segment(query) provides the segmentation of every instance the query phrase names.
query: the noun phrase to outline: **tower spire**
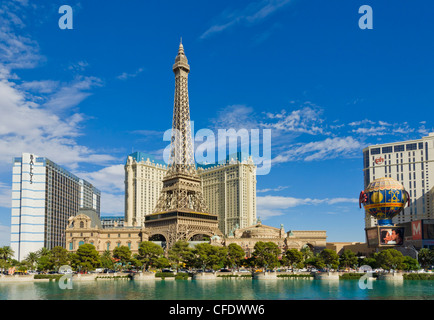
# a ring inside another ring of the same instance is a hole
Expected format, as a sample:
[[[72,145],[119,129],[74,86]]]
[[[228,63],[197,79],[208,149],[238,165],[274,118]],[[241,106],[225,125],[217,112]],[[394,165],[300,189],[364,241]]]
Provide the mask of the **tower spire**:
[[[196,171],[192,139],[192,135],[190,121],[190,113],[188,93],[188,75],[190,68],[181,43],[172,69],[175,75],[175,91],[173,115],[171,145],[171,149],[167,172],[163,182],[163,187],[161,195],[154,212],[159,212],[173,210],[192,210],[196,212],[207,212],[201,189],[201,182]]]

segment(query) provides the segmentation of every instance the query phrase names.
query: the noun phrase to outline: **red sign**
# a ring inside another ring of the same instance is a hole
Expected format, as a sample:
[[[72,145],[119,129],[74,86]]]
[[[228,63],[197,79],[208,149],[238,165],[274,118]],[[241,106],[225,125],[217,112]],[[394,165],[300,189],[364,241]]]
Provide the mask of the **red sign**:
[[[417,220],[419,221],[413,221],[412,224],[412,239],[415,240],[421,240],[422,238],[422,225],[421,220]]]
[[[382,164],[384,162],[384,158],[383,157],[379,157],[375,159],[375,163],[378,164]]]

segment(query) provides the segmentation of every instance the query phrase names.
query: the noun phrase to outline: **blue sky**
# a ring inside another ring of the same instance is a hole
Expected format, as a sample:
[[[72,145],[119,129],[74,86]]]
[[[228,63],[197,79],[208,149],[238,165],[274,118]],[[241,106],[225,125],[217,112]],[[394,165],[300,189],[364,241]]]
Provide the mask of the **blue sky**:
[[[163,133],[170,128],[173,107],[174,79],[172,68],[181,36],[190,67],[189,92],[191,115],[195,129],[272,129],[272,166],[269,174],[257,177],[258,215],[265,224],[278,227],[282,223],[286,230],[327,230],[328,241],[364,241],[364,214],[357,204],[358,193],[363,189],[362,150],[367,145],[419,138],[433,131],[434,21],[431,17],[434,4],[427,1],[395,1],[391,4],[384,1],[320,0],[200,1],[33,1],[2,0],[0,7],[0,245],[9,245],[12,158],[24,152],[31,152],[48,158],[91,182],[102,191],[102,215],[124,215],[123,164],[130,151],[146,152],[161,158],[168,141],[163,141]],[[59,7],[66,4],[73,8],[73,30],[62,30],[58,27]],[[359,29],[359,9],[364,4],[373,8],[373,30]]]

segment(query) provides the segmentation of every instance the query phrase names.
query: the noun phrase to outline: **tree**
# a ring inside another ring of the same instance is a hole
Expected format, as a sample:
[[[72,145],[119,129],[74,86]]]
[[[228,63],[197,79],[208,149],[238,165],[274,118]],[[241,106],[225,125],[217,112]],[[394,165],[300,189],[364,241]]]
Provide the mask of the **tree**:
[[[48,249],[44,247],[42,248],[38,251],[37,252],[38,257],[47,256],[51,254],[51,251]]]
[[[30,268],[33,269],[35,265],[36,265],[38,260],[38,256],[36,252],[30,252],[25,259],[28,263]]]
[[[228,245],[228,252],[227,257],[226,264],[232,267],[233,268],[239,268],[242,264],[245,257],[245,253],[241,246],[237,245],[239,244],[232,243]]]
[[[37,264],[37,270],[40,271],[47,271],[52,270],[54,265],[53,266],[52,260],[51,260],[49,255],[44,255],[39,258]]]
[[[183,240],[178,240],[172,247],[169,251],[168,258],[169,256],[169,261],[173,263],[176,267],[177,271],[181,265],[188,262],[192,255],[192,248],[189,247],[189,243],[188,242]]]
[[[306,245],[299,251],[302,253],[303,257],[303,261],[310,259],[314,257],[314,254],[310,247],[307,245]]]
[[[101,258],[101,267],[105,269],[113,269],[114,265],[112,258],[112,256],[110,250],[106,250],[102,253]]]
[[[403,264],[404,264],[403,270],[408,271],[415,270],[419,270],[420,268],[420,266],[417,260],[408,256],[405,256],[403,260]]]
[[[118,259],[119,259],[119,261],[122,265],[126,265],[129,261],[130,263],[132,253],[131,252],[130,248],[127,246],[119,246],[121,247],[116,247],[113,251],[113,258]]]
[[[346,268],[356,266],[358,263],[358,259],[355,253],[350,250],[344,250],[341,254],[339,258],[339,265]]]
[[[101,265],[101,261],[100,256],[93,245],[91,244],[84,244],[80,246],[75,254],[74,259],[75,257],[74,265],[81,270],[86,272],[89,271],[93,270]]]
[[[162,247],[150,241],[145,241],[140,243],[139,248],[139,254],[137,258],[143,263],[143,266],[147,271],[151,265],[154,265],[158,258],[162,256],[164,253],[164,251]]]
[[[367,257],[362,260],[360,264],[363,266],[364,265],[370,266],[372,269],[376,269],[378,266],[378,264],[376,258],[372,257]]]
[[[428,268],[434,264],[434,250],[431,250],[427,248],[422,248],[419,252],[418,256],[418,260],[422,268]]]
[[[193,266],[197,268],[203,268],[201,269],[209,268],[214,270],[223,267],[227,254],[227,248],[214,246],[210,244],[206,243],[202,243],[195,246],[192,253],[193,253],[190,263]]]
[[[53,267],[57,270],[63,265],[68,265],[69,263],[68,255],[68,251],[64,248],[60,246],[56,246],[51,250],[51,254],[49,256],[50,261]]]
[[[310,258],[304,261],[307,266],[311,266],[317,269],[322,269],[326,266],[323,259],[318,256],[313,256],[315,257]]]
[[[339,257],[335,251],[330,249],[323,249],[319,255],[319,258],[323,260],[323,262],[328,268],[337,269],[339,265]]]
[[[5,260],[3,261],[8,261],[14,254],[14,252],[10,246],[2,246],[4,247],[0,248],[0,259]]]
[[[296,265],[300,265],[302,263],[303,259],[303,253],[296,249],[288,249],[285,254],[284,259],[287,263],[287,265],[291,266],[291,267],[293,270]]]
[[[376,255],[376,258],[378,265],[382,268],[386,270],[395,269],[404,269],[404,257],[401,252],[395,249],[387,249],[380,252]]]
[[[155,263],[155,267],[159,269],[167,268],[171,266],[169,259],[163,256],[162,256],[157,259],[156,259]]]
[[[254,251],[252,255],[254,257],[256,265],[259,267],[264,267],[265,269],[277,267],[279,264],[278,256],[280,253],[280,249],[275,243],[271,242],[266,242],[258,241],[254,247]]]

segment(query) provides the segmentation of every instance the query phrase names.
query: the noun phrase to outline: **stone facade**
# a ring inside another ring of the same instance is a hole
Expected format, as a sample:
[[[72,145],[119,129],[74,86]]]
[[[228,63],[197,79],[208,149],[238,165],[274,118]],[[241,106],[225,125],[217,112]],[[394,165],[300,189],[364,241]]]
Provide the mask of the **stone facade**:
[[[306,246],[308,246],[314,251],[318,251],[324,249],[326,246],[326,231],[291,231],[285,232],[283,225],[279,228],[263,225],[260,221],[256,224],[248,227],[235,230],[234,235],[224,239],[224,244],[227,246],[232,243],[236,243],[242,247],[248,256],[250,256],[257,241],[276,243],[275,244],[283,251],[290,249],[296,249],[300,250]]]
[[[81,244],[90,243],[94,245],[100,254],[107,250],[112,251],[119,246],[128,246],[131,250],[133,254],[138,252],[139,244],[143,241],[148,241],[156,235],[161,235],[168,240],[173,236],[173,224],[161,225],[157,225],[149,228],[141,227],[124,227],[102,228],[97,217],[93,216],[92,210],[83,210],[75,217],[71,217],[67,228],[65,232],[68,251],[75,252]],[[299,250],[308,245],[314,251],[323,250],[326,246],[326,231],[291,231],[285,232],[283,226],[279,228],[263,225],[260,221],[256,224],[248,227],[235,230],[233,236],[225,237],[221,235],[216,235],[205,225],[196,230],[183,227],[177,232],[184,232],[184,238],[189,240],[197,234],[209,235],[211,244],[227,246],[232,243],[240,245],[245,251],[248,257],[250,256],[257,241],[276,243],[282,251],[294,248]],[[191,225],[193,222],[189,222],[184,225]]]

